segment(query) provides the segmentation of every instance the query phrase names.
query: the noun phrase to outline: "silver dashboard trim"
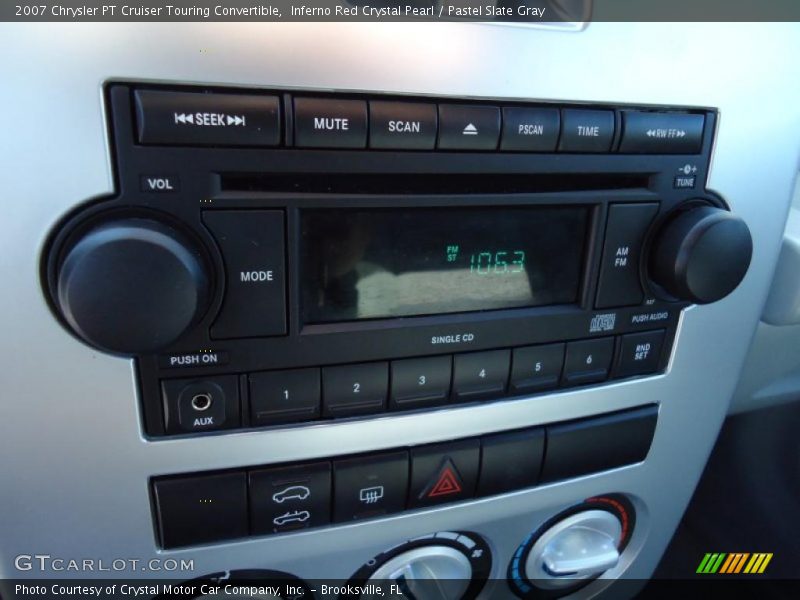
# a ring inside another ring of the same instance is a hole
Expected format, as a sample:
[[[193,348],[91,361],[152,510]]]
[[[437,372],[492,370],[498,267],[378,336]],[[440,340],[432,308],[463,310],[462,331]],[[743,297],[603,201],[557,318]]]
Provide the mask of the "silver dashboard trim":
[[[0,296],[2,388],[0,488],[0,577],[42,575],[14,571],[14,555],[42,551],[61,556],[192,556],[198,574],[220,570],[263,567],[288,570],[302,577],[347,578],[363,561],[403,540],[442,530],[473,530],[488,538],[494,553],[494,576],[501,576],[523,535],[568,504],[606,491],[630,494],[638,507],[639,525],[620,563],[608,576],[642,579],[651,575],[694,489],[723,420],[763,305],[778,254],[800,151],[800,113],[787,108],[800,105],[800,84],[792,74],[800,50],[797,24],[593,23],[580,33],[464,24],[1,24],[0,51],[4,57],[0,103],[10,115],[0,152],[4,218],[0,222],[0,276],[7,286]],[[113,183],[100,89],[109,78],[303,89],[360,90],[451,96],[714,106],[722,114],[709,183],[750,226],[756,244],[751,269],[740,288],[722,302],[685,311],[668,373],[654,378],[415,417],[401,416],[369,421],[148,443],[143,437],[131,362],[97,353],[68,335],[49,313],[38,278],[43,242],[56,221],[81,202],[112,191]],[[651,454],[642,464],[490,499],[307,532],[165,552],[156,548],[146,479],[152,475],[296,460],[454,438],[653,403],[661,409]],[[601,590],[609,581],[601,580],[586,588],[587,595]],[[496,598],[509,593],[497,584]]]

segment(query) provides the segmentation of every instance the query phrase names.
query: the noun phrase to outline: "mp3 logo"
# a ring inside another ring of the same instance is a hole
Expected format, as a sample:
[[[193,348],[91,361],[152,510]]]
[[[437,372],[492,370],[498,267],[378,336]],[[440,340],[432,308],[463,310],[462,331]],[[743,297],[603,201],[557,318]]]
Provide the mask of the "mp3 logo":
[[[608,331],[612,331],[615,327],[616,313],[609,313],[605,314],[599,314],[592,317],[590,324],[589,332],[591,333]]]

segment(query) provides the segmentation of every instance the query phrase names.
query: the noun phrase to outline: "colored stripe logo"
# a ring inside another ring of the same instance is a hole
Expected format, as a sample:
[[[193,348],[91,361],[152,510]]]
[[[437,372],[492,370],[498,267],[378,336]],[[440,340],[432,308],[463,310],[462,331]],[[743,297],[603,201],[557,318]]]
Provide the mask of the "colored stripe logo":
[[[706,553],[700,564],[697,568],[696,573],[701,574],[760,574],[764,573],[773,556],[773,553]]]

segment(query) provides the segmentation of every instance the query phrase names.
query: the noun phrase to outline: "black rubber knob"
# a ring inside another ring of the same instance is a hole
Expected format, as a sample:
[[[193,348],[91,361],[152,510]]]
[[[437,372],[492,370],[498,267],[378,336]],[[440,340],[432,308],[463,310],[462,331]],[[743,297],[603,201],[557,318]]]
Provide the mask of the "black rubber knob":
[[[174,342],[195,322],[207,303],[209,292],[209,281],[201,254],[193,244],[176,230],[155,220],[142,218],[130,218],[106,223],[88,231],[66,251],[57,276],[57,303],[66,321],[81,338],[100,349],[123,354],[140,354],[154,352]]]
[[[675,298],[701,304],[713,302],[723,298],[733,291],[743,279],[749,267],[752,255],[752,239],[749,229],[743,220],[729,212],[712,206],[703,205],[680,212],[663,226],[654,243],[650,256],[650,277]]]

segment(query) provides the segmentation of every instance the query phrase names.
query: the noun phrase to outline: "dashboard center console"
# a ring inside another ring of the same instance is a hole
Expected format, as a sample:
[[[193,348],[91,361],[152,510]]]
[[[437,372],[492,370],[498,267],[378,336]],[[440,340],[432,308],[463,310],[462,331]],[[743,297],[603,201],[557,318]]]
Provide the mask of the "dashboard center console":
[[[153,444],[163,437],[381,417],[428,412],[661,373],[668,366],[681,312],[690,303],[711,303],[731,293],[745,276],[753,252],[750,232],[717,195],[703,189],[717,114],[707,109],[534,104],[188,88],[112,83],[106,89],[120,192],[75,211],[55,230],[43,270],[55,313],[79,338],[103,351],[135,356],[146,433]],[[481,437],[308,462],[156,477],[152,482],[154,520],[161,547],[172,548],[268,534],[281,534],[504,493],[646,460],[657,422],[657,405]],[[623,544],[610,515],[615,533],[599,544],[615,560],[578,569],[583,576],[553,586],[569,590],[615,565]],[[544,558],[530,568],[533,580],[574,574]],[[515,592],[551,585],[518,583]]]

